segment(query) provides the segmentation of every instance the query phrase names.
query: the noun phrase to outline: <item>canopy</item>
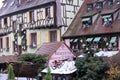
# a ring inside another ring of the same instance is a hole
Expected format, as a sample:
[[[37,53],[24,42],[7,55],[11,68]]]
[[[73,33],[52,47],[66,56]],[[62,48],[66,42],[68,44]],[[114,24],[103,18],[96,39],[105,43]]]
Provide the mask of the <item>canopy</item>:
[[[110,41],[110,43],[114,43],[116,41],[116,37],[112,37]]]
[[[75,61],[63,61],[65,62],[61,62],[63,63],[57,67],[51,66],[50,67],[51,73],[54,74],[70,74],[76,71],[77,69],[75,66]],[[49,68],[46,68],[41,72],[46,73],[47,73],[47,69]]]
[[[97,42],[99,41],[101,37],[97,37],[92,41]]]
[[[90,42],[94,39],[92,38],[86,38],[88,39],[85,41]]]

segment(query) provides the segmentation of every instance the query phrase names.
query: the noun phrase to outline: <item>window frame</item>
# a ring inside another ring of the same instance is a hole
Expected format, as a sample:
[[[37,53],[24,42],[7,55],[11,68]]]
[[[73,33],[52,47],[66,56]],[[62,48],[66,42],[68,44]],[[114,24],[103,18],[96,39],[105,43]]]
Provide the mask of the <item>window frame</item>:
[[[57,31],[55,30],[51,31],[49,31],[50,41],[50,42],[54,42],[57,41]]]

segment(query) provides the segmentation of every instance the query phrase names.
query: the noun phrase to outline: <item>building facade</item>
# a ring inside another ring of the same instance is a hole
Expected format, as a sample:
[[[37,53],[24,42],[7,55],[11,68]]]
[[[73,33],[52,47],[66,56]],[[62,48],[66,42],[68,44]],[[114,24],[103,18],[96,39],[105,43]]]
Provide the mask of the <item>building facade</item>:
[[[87,48],[89,47],[96,51],[102,50],[106,51],[115,50],[119,50],[120,48],[120,15],[120,0],[89,0],[84,0],[83,4],[79,10],[75,18],[72,22],[68,29],[63,36],[63,38],[68,44],[68,42],[70,43],[70,47],[75,51],[81,51],[85,48]]]
[[[66,10],[68,6],[73,6],[71,7],[77,8],[79,7],[77,2],[73,4],[75,4],[76,5],[68,4],[68,2],[69,0],[43,0],[45,1],[41,0],[4,0],[2,8],[0,10],[0,55],[4,55],[19,54],[19,55],[22,53],[34,53],[41,44],[45,42],[49,42],[60,41],[61,33],[61,26],[66,25],[68,24],[66,23],[63,24],[62,18],[64,18],[64,21],[68,20],[62,14],[66,15],[68,14]],[[73,12],[75,16],[77,9],[75,9],[74,12],[73,11],[67,11],[72,14],[72,12]],[[64,6],[66,8],[61,8]],[[69,1],[72,2],[70,1],[74,2],[72,0]],[[81,0],[77,0],[75,1],[79,1]]]

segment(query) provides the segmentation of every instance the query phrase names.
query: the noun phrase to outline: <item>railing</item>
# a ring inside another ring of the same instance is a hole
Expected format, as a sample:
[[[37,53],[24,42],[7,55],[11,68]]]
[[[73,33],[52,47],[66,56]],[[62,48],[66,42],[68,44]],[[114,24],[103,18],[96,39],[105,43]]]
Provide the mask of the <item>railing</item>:
[[[24,24],[23,28],[25,29],[26,28],[30,29],[33,28],[37,28],[50,27],[52,25],[54,25],[54,18],[49,18],[51,19],[42,19],[37,21],[33,21],[27,24]]]
[[[34,29],[37,28],[35,29],[43,28],[47,28],[52,27],[54,26],[51,26],[55,24],[54,19],[55,18],[45,18],[47,19],[42,19],[37,21],[33,21],[29,23],[22,23],[22,27],[23,31],[25,29]],[[2,35],[7,34],[14,31],[13,28],[13,26],[8,27],[2,28],[0,30],[0,35],[1,35],[4,34]],[[16,29],[17,32],[19,28],[16,26],[17,31]]]
[[[7,27],[9,28],[4,28],[0,29],[0,34],[6,34],[12,31],[12,27]]]

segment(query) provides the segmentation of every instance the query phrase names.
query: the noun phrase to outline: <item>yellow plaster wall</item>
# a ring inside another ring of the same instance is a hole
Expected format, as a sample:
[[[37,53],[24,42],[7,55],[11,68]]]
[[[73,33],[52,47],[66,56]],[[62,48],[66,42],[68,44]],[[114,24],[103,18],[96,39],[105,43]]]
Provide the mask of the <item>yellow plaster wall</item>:
[[[40,33],[41,32],[37,32],[37,45],[39,45],[41,43],[40,38],[41,38]]]
[[[28,47],[30,44],[30,39],[31,41],[30,33],[27,33],[26,35],[27,43]]]
[[[44,37],[45,35],[45,42],[50,42],[49,35],[49,31],[46,31]]]
[[[60,41],[60,30],[57,30],[57,41]]]

